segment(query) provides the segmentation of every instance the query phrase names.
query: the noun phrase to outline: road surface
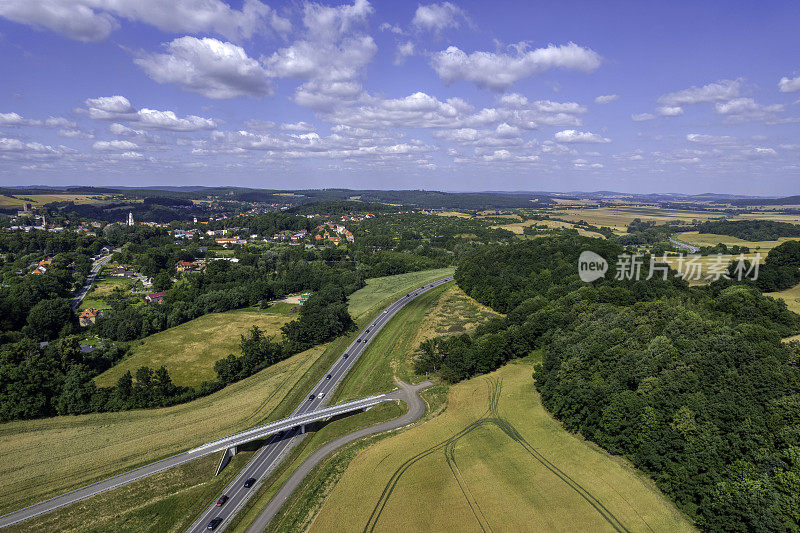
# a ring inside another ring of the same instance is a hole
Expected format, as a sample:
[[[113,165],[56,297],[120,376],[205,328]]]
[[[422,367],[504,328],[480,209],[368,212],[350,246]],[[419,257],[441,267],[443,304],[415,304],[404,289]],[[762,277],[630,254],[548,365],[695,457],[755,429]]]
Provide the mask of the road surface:
[[[298,428],[284,433],[281,437],[273,436],[257,451],[248,463],[222,492],[230,499],[219,508],[214,500],[198,517],[186,531],[192,533],[207,531],[207,526],[212,519],[219,517],[223,519],[216,531],[222,531],[229,524],[230,520],[258,489],[262,481],[267,478],[284,457],[305,437]],[[385,324],[404,306],[416,297],[433,288],[453,280],[452,275],[414,290],[391,304],[379,314],[347,348],[342,356],[337,359],[328,371],[312,389],[313,399],[306,398],[293,412],[293,417],[319,408],[327,403],[335,390],[342,381],[371,341]],[[248,488],[244,487],[244,482],[251,478],[256,478],[255,484]]]
[[[673,237],[670,237],[669,240],[678,247],[686,250],[693,254],[697,253],[699,251],[699,247],[695,246],[682,242],[678,240]]]
[[[403,383],[397,383],[403,394],[403,400],[408,406],[408,410],[402,417],[357,430],[325,444],[310,455],[292,474],[248,528],[246,533],[260,533],[264,531],[286,501],[300,485],[311,470],[315,467],[331,453],[349,443],[366,436],[406,426],[416,421],[424,415],[426,407],[424,402],[418,395],[420,391],[434,384],[428,381],[415,385],[410,385]]]
[[[193,453],[183,452],[38,503],[0,517],[0,528],[6,527],[129,483],[206,455],[219,451],[219,449],[208,449],[206,453]],[[330,398],[330,394],[343,379],[374,336],[396,312],[415,297],[432,288],[452,280],[451,276],[416,289],[388,306],[357,338],[345,351],[346,356],[340,356],[313,389],[315,396],[314,400],[305,400],[293,411],[292,416],[301,415],[320,408],[327,404]],[[259,450],[226,490],[241,488],[242,482],[252,476],[263,480],[263,473],[267,472],[277,464],[276,460],[288,453],[294,445],[302,439],[299,428],[284,433],[283,438],[271,437]],[[232,515],[234,501],[232,497],[223,509],[226,519]],[[252,491],[238,491],[238,506],[242,505]],[[209,519],[195,530],[200,531],[206,528]],[[212,511],[218,509],[213,504],[208,508]],[[390,396],[401,393],[396,391],[386,396]],[[324,397],[319,397],[321,392],[325,393]],[[206,516],[207,510],[201,517]]]
[[[76,296],[72,299],[72,308],[73,312],[76,312],[82,301],[91,288],[97,274],[104,265],[109,262],[113,254],[108,255],[103,257],[94,262],[90,272],[85,283]]]

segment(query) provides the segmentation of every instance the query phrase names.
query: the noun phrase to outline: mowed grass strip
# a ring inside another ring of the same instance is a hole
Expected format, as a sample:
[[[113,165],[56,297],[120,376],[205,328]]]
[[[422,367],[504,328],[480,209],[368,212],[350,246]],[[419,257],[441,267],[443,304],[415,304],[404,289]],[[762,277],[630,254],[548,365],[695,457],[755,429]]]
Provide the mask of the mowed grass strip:
[[[0,513],[4,513],[110,476],[256,425],[274,417],[273,412],[301,381],[309,369],[325,350],[323,345],[294,356],[211,395],[181,405],[157,409],[56,417],[47,419],[10,422],[0,425],[0,477],[3,481],[3,496],[0,500]]]
[[[310,531],[492,531],[692,531],[692,527],[650,481],[625,461],[610,455],[564,430],[542,406],[531,377],[531,361],[516,361],[486,376],[475,378],[451,387],[446,410],[442,414],[404,432],[376,443],[355,457],[311,524]],[[489,397],[497,389],[495,410]]]
[[[216,453],[156,474],[150,477],[101,494],[18,524],[13,527],[14,532],[25,533],[62,531],[85,532],[144,532],[161,533],[182,531],[190,525],[196,515],[186,510],[196,506],[199,501],[206,504],[216,498],[239,470],[253,455],[253,451],[245,451],[236,455],[220,476],[214,476],[220,457]]]
[[[148,366],[154,370],[165,365],[175,385],[195,387],[204,381],[215,379],[214,363],[232,353],[239,357],[241,335],[246,334],[255,324],[267,335],[280,337],[282,326],[293,318],[288,315],[250,309],[244,309],[206,315],[150,336],[134,344],[128,357],[98,376],[95,381],[98,386],[107,387],[115,385],[118,380],[127,370],[134,374],[139,367]]]
[[[415,288],[453,274],[455,270],[454,266],[445,268],[420,271],[390,276],[367,279],[365,286],[354,293],[349,297],[349,311],[354,320],[358,320],[375,307],[384,307],[405,293]]]

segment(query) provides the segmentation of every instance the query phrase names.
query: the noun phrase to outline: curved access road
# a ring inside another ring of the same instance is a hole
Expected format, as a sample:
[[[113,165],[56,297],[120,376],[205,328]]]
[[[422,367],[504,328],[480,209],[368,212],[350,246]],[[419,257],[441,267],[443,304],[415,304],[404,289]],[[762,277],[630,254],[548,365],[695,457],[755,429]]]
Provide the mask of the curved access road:
[[[315,467],[334,451],[360,438],[382,432],[400,428],[408,425],[416,421],[424,415],[426,408],[425,404],[418,393],[434,384],[430,380],[416,385],[410,385],[400,382],[395,383],[399,386],[400,399],[408,405],[408,411],[403,415],[395,419],[357,430],[325,444],[310,455],[293,473],[248,528],[246,533],[259,533],[263,532],[287,500]]]

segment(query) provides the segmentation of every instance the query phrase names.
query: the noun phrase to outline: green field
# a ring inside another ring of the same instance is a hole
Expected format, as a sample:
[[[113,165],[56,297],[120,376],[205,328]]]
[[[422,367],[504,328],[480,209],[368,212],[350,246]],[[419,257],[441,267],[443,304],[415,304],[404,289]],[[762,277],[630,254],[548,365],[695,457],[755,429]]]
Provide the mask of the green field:
[[[392,390],[396,378],[411,383],[419,382],[423,377],[415,375],[412,368],[414,354],[420,343],[426,339],[437,335],[462,333],[497,314],[466,296],[453,282],[431,290],[408,303],[380,332],[361,356],[358,362],[337,392],[337,397],[344,401]]]
[[[215,379],[214,363],[230,354],[240,355],[240,336],[256,325],[268,335],[281,336],[280,327],[292,319],[287,315],[250,309],[245,309],[209,314],[147,337],[133,346],[130,355],[95,379],[96,385],[106,387],[115,385],[118,380],[127,370],[134,374],[139,367],[148,366],[154,370],[165,365],[175,385],[195,387],[204,381]]]
[[[392,276],[373,278],[366,280],[366,286],[352,294],[349,298],[349,313],[357,320],[376,305],[383,307],[383,303],[388,305],[395,297],[399,297],[402,293],[436,280],[453,274],[455,268],[449,267],[447,268],[414,272]]]
[[[777,240],[761,241],[747,241],[729,235],[707,234],[701,234],[695,231],[690,232],[683,232],[676,235],[675,238],[680,241],[697,246],[713,246],[720,243],[730,246],[734,245],[747,246],[751,252],[760,252],[763,254],[782,243],[791,240],[798,240],[795,238],[782,237]]]
[[[356,455],[311,525],[310,531],[689,531],[693,528],[649,481],[625,461],[609,455],[563,429],[542,406],[531,378],[531,361],[516,361],[490,374],[455,385],[450,390],[448,405],[443,414],[400,434],[384,439]]]
[[[784,300],[790,310],[796,313],[800,314],[800,284],[783,291],[763,293],[774,298],[779,298]]]
[[[220,458],[216,455],[210,455],[165,471],[114,490],[102,493],[90,499],[75,503],[56,512],[43,515],[14,526],[14,532],[88,531],[123,532],[178,533],[185,530],[194,520],[195,515],[186,513],[186,509],[200,502],[211,502],[253,455],[253,451],[244,451],[236,455],[220,476],[213,476]]]
[[[0,425],[0,477],[4,482],[3,498],[0,502],[0,514],[61,493],[256,425],[268,419],[280,417],[276,409],[296,387],[303,389],[296,395],[300,397],[306,393],[304,376],[325,350],[323,345],[294,356],[211,395],[180,405],[158,409],[57,417],[47,419],[10,422]]]
[[[130,288],[134,280],[126,277],[116,277],[108,276],[106,277],[98,277],[94,284],[81,303],[79,309],[82,310],[91,307],[102,309],[106,309],[111,306],[108,300],[115,288],[119,287],[124,293],[127,299],[133,301],[143,301],[144,294],[132,294]],[[104,268],[103,271],[108,272],[110,269]]]

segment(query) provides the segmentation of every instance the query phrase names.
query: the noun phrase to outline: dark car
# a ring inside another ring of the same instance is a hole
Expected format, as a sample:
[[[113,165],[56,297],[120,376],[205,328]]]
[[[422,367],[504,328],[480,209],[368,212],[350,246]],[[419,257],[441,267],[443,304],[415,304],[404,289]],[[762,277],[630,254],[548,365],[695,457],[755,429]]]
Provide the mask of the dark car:
[[[222,495],[218,500],[216,503],[217,506],[221,506],[230,498],[226,495]]]
[[[347,356],[350,355],[346,353],[343,355],[343,359],[344,357],[345,359],[349,357]]]
[[[326,376],[326,380],[330,380],[332,378],[331,374],[329,374]]]
[[[365,333],[369,333],[370,331],[370,329],[366,329]]]
[[[309,397],[309,400],[313,400],[315,399],[315,395],[313,394],[312,393]]]
[[[210,521],[207,527],[208,530],[215,530],[220,524],[223,520],[221,517],[216,517]]]
[[[244,486],[245,488],[249,488],[253,486],[256,481],[256,479],[254,478],[249,478],[244,482]]]

